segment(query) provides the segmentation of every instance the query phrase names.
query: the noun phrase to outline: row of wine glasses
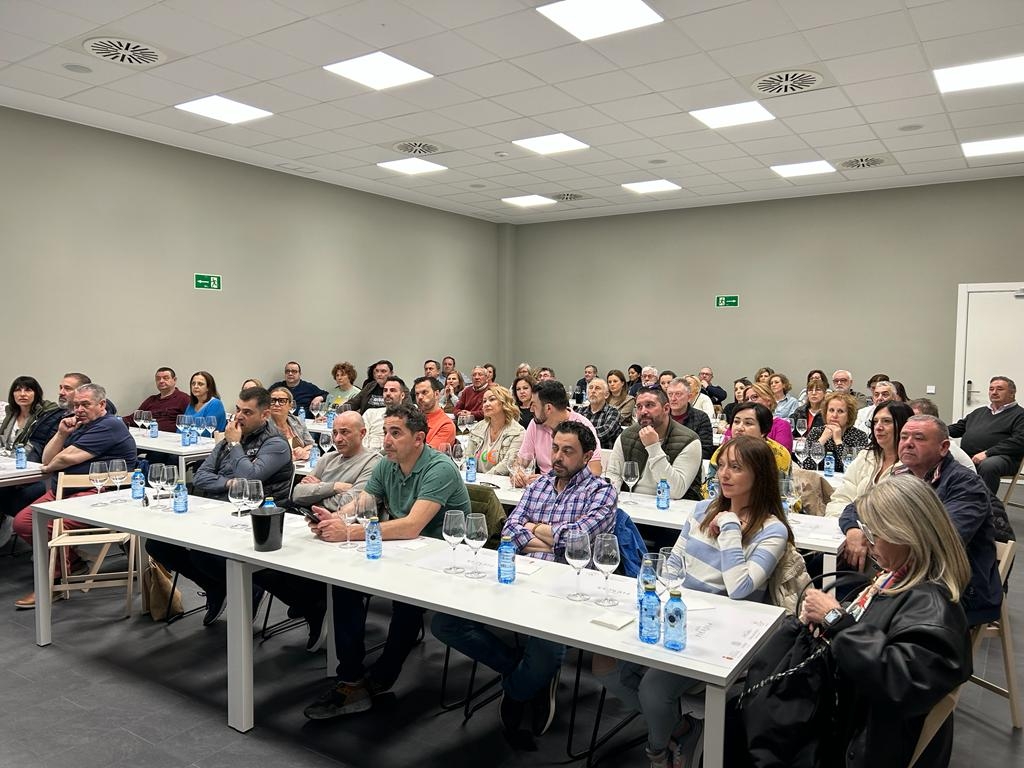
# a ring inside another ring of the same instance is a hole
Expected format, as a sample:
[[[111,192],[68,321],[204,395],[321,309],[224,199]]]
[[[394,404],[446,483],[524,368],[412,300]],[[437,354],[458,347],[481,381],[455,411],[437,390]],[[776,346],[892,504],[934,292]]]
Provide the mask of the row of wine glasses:
[[[469,432],[473,426],[476,420],[472,413],[464,411],[459,413],[456,420],[456,424],[458,431],[465,433]]]
[[[178,483],[178,469],[177,465],[171,464],[166,465],[158,463],[154,463],[149,465],[147,478],[150,486],[156,491],[155,500],[159,501],[162,494],[170,496],[169,491]],[[155,509],[166,508],[170,508],[170,504],[158,504],[153,505]]]
[[[575,591],[568,594],[568,599],[577,602],[589,600],[589,596],[581,589],[581,572],[592,560],[596,568],[604,574],[604,596],[594,601],[597,606],[610,607],[618,605],[618,600],[611,597],[609,576],[619,565],[621,556],[616,535],[607,533],[599,534],[595,537],[592,552],[590,536],[586,531],[579,528],[571,528],[563,534],[566,561],[576,572],[576,582]]]
[[[211,416],[178,415],[176,418],[176,427],[179,434],[190,428],[195,427],[199,435],[201,441],[204,434],[208,434],[211,439],[214,436],[217,425],[217,417]]]
[[[119,491],[121,486],[129,476],[125,460],[117,459],[116,460],[91,462],[89,466],[89,481],[96,489],[97,495],[101,494],[104,486],[109,482],[115,483],[115,492]],[[117,498],[110,502],[102,501],[95,502],[90,506],[104,506],[114,503],[125,503],[127,499]]]
[[[458,574],[465,573],[466,577],[476,579],[483,578],[486,574],[479,568],[478,552],[486,542],[488,537],[487,524],[485,515],[481,513],[472,513],[467,514],[461,510],[448,510],[445,514],[442,533],[443,537],[452,550],[452,562],[450,566],[445,568],[443,572],[449,574]],[[456,549],[464,540],[473,552],[473,563],[471,569],[467,572],[456,564]]]
[[[461,443],[457,441],[452,444],[445,446],[441,449],[441,452],[448,456],[453,461],[460,471],[464,468],[465,458],[465,453]]]
[[[147,434],[150,426],[154,421],[151,411],[139,410],[134,411],[133,420],[140,429],[143,436]]]
[[[238,516],[257,508],[264,502],[264,488],[261,480],[257,479],[233,478],[227,482],[228,501],[233,504],[236,508],[232,515]]]
[[[815,440],[809,440],[805,438],[796,438],[793,445],[793,453],[799,459],[801,466],[808,457],[819,467],[822,463],[826,454],[825,445]],[[857,449],[844,445],[841,457],[843,470],[846,470],[855,460],[861,449]]]

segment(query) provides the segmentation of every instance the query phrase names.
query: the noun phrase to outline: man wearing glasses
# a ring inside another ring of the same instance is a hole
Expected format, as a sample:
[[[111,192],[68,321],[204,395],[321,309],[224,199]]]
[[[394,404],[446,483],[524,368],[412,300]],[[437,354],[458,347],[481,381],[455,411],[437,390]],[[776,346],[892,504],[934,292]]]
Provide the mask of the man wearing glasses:
[[[833,373],[832,379],[833,387],[833,391],[846,393],[851,395],[857,400],[858,408],[865,408],[870,404],[870,400],[865,394],[857,392],[853,389],[854,383],[851,372],[847,370],[838,370]]]
[[[712,382],[714,374],[710,367],[705,366],[700,369],[698,375],[702,392],[707,395],[714,405],[720,405],[727,399],[728,395],[725,389],[713,384]]]
[[[308,415],[313,402],[319,404],[327,397],[328,393],[316,385],[301,378],[302,369],[300,363],[290,360],[284,367],[284,380],[274,383],[268,390],[272,390],[278,387],[286,387],[291,393],[297,408],[303,408]]]

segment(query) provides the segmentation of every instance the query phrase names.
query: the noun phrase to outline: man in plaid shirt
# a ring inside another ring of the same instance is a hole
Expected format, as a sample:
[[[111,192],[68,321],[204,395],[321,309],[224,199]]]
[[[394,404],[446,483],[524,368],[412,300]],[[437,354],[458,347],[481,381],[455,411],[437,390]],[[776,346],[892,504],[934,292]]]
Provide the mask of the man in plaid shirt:
[[[552,450],[552,470],[531,484],[506,522],[502,535],[510,535],[518,553],[548,560],[562,559],[565,531],[575,528],[585,531],[591,537],[614,530],[618,493],[586,467],[596,448],[596,440],[591,429],[576,421],[564,421],[554,428]],[[435,614],[431,630],[439,640],[502,674],[504,691],[499,714],[507,736],[515,743],[531,737],[519,731],[529,706],[531,712],[530,729],[534,736],[540,736],[549,728],[553,718],[559,672],[566,646],[537,638],[527,638],[521,660],[514,649],[483,624],[454,616]]]

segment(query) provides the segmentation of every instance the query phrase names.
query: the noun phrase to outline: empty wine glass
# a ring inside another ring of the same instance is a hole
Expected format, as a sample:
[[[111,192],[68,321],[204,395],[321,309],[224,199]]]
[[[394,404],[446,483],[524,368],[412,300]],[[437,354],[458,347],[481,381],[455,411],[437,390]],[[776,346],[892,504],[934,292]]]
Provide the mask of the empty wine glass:
[[[91,462],[89,468],[89,482],[95,486],[97,495],[101,494],[103,486],[107,483],[109,475],[107,462],[103,461]],[[90,506],[106,506],[108,502],[97,501]]]
[[[320,415],[323,409],[323,402],[321,401],[319,402],[311,402],[309,409],[309,413],[314,421],[316,421]]]
[[[815,468],[816,470],[825,457],[825,447],[819,441],[812,441],[808,451],[808,455],[815,464]]]
[[[258,479],[247,479],[246,502],[246,507],[250,511],[259,507],[265,501],[264,493],[264,489],[262,481]]]
[[[147,436],[150,426],[154,422],[151,411],[142,410],[139,422],[138,422],[143,431],[143,436]]]
[[[798,438],[794,440],[794,446],[793,450],[801,465],[802,466],[808,455],[808,451],[807,440],[804,438]]]
[[[459,441],[456,441],[450,445],[450,454],[452,459],[460,471],[460,473],[463,469],[465,461],[465,454],[462,445]]]
[[[247,484],[247,480],[243,478],[230,478],[227,483],[227,487],[228,501],[236,507],[235,511],[231,514],[235,516],[241,516],[242,511],[246,503]]]
[[[802,437],[806,433],[807,429],[807,418],[800,418],[796,420],[796,424],[795,428],[798,435]]]
[[[176,428],[179,434],[183,433],[188,423],[187,419],[191,417],[187,417],[183,414],[179,414],[176,418],[175,422],[176,424]]]
[[[596,600],[595,604],[605,607],[612,607],[618,604],[617,600],[611,597],[609,575],[618,567],[620,560],[620,554],[617,536],[605,533],[597,536],[594,543],[593,559],[595,567],[604,574],[604,596]]]
[[[357,543],[351,540],[351,533],[349,527],[355,522],[356,518],[355,502],[359,492],[349,491],[341,494],[339,500],[338,513],[342,518],[345,524],[346,532],[346,538],[345,542],[339,544],[339,548],[344,549],[353,549],[357,547]]]
[[[126,461],[122,459],[116,459],[108,462],[109,480],[115,484],[115,494],[119,492],[121,486],[127,478],[128,474]],[[125,503],[128,501],[123,498],[115,498],[110,503]]]
[[[136,427],[140,428],[140,431],[144,430],[143,416],[144,412],[141,408],[138,410],[134,411],[133,418],[133,422],[135,423]]]
[[[333,438],[332,433],[328,431],[320,434],[319,439],[319,444],[323,454],[327,454],[333,447]]]
[[[855,457],[853,448],[846,444],[842,453],[842,460],[841,458],[842,466],[837,468],[837,471],[841,471],[846,472],[853,463]]]
[[[378,514],[378,502],[377,497],[364,491],[359,496],[355,502],[355,513],[356,521],[365,529],[369,522],[370,518]],[[366,552],[366,547],[364,543],[358,545],[357,549],[361,552]]]
[[[466,530],[464,540],[473,552],[473,564],[471,570],[465,573],[466,577],[476,579],[483,578],[486,574],[480,569],[478,555],[479,551],[487,541],[488,533],[485,514],[480,513],[471,513],[466,516]]]
[[[159,501],[163,475],[164,465],[159,463],[154,463],[149,465],[148,474],[148,482],[155,492],[154,497],[154,501]],[[156,503],[153,508],[162,508],[162,504]]]
[[[576,570],[575,591],[567,596],[569,600],[578,602],[587,601],[590,597],[581,590],[581,571],[590,562],[591,556],[590,538],[586,532],[579,528],[570,528],[564,532],[563,538],[565,546],[565,561]]]
[[[664,547],[659,550],[659,558],[656,571],[658,582],[668,591],[681,588],[686,575],[685,559],[676,554],[672,547]]]
[[[171,492],[178,482],[178,467],[173,464],[164,465],[161,482],[162,489],[166,492],[169,499],[173,496]]]
[[[456,565],[456,553],[458,545],[463,541],[466,534],[466,514],[461,510],[446,510],[443,525],[443,537],[451,548],[452,552],[451,565],[442,570],[447,574],[456,574],[463,573],[465,569]]]
[[[634,487],[640,479],[639,463],[635,461],[626,461],[623,466],[623,480],[629,489],[629,495],[624,503],[637,504],[632,492]]]
[[[799,495],[797,491],[797,486],[795,481],[788,479],[781,479],[779,482],[780,496],[784,503],[785,512],[790,513],[794,512],[794,507]]]

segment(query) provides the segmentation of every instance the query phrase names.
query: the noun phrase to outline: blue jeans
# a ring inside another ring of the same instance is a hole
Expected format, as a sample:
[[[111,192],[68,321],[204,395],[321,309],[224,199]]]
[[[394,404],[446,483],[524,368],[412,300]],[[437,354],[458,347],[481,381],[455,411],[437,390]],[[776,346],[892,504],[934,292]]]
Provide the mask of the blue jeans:
[[[504,691],[514,700],[527,701],[545,689],[556,674],[562,663],[566,650],[564,645],[532,637],[527,639],[521,660],[513,649],[481,623],[444,614],[435,614],[430,628],[436,638],[472,659],[489,667],[502,675]]]

